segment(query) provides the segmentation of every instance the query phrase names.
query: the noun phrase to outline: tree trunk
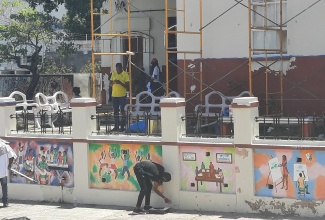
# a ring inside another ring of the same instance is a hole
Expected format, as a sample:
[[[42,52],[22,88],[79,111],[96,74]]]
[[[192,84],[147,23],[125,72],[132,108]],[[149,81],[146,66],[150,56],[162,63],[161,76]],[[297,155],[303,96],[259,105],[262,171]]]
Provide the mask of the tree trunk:
[[[33,100],[35,90],[38,84],[40,77],[41,76],[37,73],[32,73],[32,79],[26,92],[25,92],[27,100]]]
[[[29,68],[28,67],[24,67],[25,68],[29,69],[32,74],[32,79],[28,88],[26,92],[25,92],[27,100],[33,100],[35,90],[38,84],[40,77],[39,73],[38,72],[38,65],[40,62],[39,56],[38,56],[42,48],[42,46],[39,46],[32,55],[31,58],[31,64]],[[20,60],[18,64],[19,67],[23,67],[20,65]]]

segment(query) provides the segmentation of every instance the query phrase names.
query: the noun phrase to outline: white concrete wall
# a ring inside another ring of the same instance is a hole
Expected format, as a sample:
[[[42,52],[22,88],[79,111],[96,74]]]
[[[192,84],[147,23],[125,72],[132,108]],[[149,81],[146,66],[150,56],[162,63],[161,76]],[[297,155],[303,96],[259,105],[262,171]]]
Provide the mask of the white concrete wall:
[[[235,1],[223,0],[203,0],[202,23],[203,27],[219,16],[219,18],[203,29],[203,58],[216,58],[239,57],[248,57],[248,9],[240,5],[236,6],[223,15],[222,14],[236,3]],[[185,31],[199,31],[199,1],[193,0],[187,0],[185,9],[186,11],[186,24]],[[178,50],[197,50],[200,42],[198,38],[190,37],[187,35],[181,35],[177,37]],[[182,12],[178,12],[177,18],[178,28],[180,30],[184,30],[183,25],[183,19],[184,17]],[[177,0],[177,8],[183,8],[183,0]],[[247,5],[247,1],[245,0],[242,3]]]
[[[219,18],[203,29],[203,58],[223,58],[248,57],[249,53],[249,28],[248,9],[242,5],[248,6],[248,0],[241,1],[243,5],[239,4],[230,9],[237,2],[226,0],[203,0],[203,8],[202,25],[204,26],[219,16]],[[315,55],[321,55],[325,54],[323,44],[323,40],[325,37],[324,25],[325,15],[322,10],[325,8],[325,1],[320,1],[314,6],[308,9],[315,1],[297,0],[287,0],[287,18],[290,19],[306,9],[306,11],[299,15],[294,19],[288,23],[287,31],[288,35],[288,55],[300,55],[304,56]],[[186,0],[186,31],[199,31],[199,5],[197,0]],[[179,34],[177,40],[178,46],[178,50],[197,50],[199,43],[199,39],[194,37],[190,37],[186,35]],[[178,12],[177,17],[178,29],[183,28],[183,12]],[[177,5],[178,9],[183,9],[183,0],[178,0]],[[180,54],[179,59],[184,59]]]
[[[308,56],[309,55],[324,55],[325,53],[324,49],[325,29],[322,27],[325,27],[325,12],[324,14],[325,3],[324,1],[320,1],[312,7],[301,14],[288,23],[288,54]],[[316,1],[296,0],[288,0],[288,19],[292,18],[312,5]]]
[[[234,114],[235,132],[234,139],[217,139],[187,138],[181,137],[185,123],[179,119],[185,114],[185,106],[184,99],[164,99],[161,104],[162,112],[162,120],[166,122],[162,127],[164,137],[160,138],[147,137],[143,139],[130,136],[123,136],[123,141],[120,136],[98,136],[90,134],[95,126],[95,120],[90,120],[90,115],[95,114],[95,106],[94,99],[73,99],[71,103],[73,110],[73,136],[53,136],[52,139],[72,139],[74,150],[74,177],[75,187],[70,189],[40,185],[9,184],[9,199],[24,200],[55,201],[72,202],[76,199],[77,203],[128,206],[134,206],[138,195],[137,191],[127,191],[89,188],[89,161],[88,142],[106,141],[104,143],[113,143],[127,141],[144,144],[148,141],[163,144],[163,163],[166,169],[171,172],[173,178],[171,182],[165,184],[164,194],[174,202],[170,206],[176,209],[246,213],[267,212],[281,214],[287,214],[318,217],[325,215],[325,204],[321,201],[312,201],[286,198],[260,197],[255,196],[254,181],[254,159],[253,150],[254,146],[262,146],[266,148],[274,146],[285,146],[292,149],[301,146],[320,147],[324,145],[322,141],[289,141],[267,140],[258,140],[253,136],[257,132],[255,118],[258,114],[258,101],[253,97],[235,99],[232,106]],[[224,146],[226,144],[235,146],[236,188],[236,194],[227,194],[189,191],[180,191],[180,166],[179,145],[191,144],[214,147]],[[7,103],[8,100],[0,100],[0,107],[3,117],[8,117],[9,113],[13,111],[13,106]],[[0,133],[0,138],[20,138],[25,137],[38,138],[30,134],[18,135],[10,134],[7,128]],[[153,193],[152,200],[152,206],[164,206],[163,200]],[[46,135],[42,139],[51,139],[50,135]],[[173,127],[178,129],[169,129]]]

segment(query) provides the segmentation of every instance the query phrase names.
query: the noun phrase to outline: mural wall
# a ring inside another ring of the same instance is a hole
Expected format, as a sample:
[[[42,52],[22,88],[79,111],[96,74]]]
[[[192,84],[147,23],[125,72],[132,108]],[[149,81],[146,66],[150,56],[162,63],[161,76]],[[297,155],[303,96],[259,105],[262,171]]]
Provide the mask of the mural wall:
[[[234,152],[234,147],[205,147],[181,146],[180,149],[181,173],[181,190],[196,191],[209,192],[226,193],[230,194],[235,192],[236,185],[235,172]]]
[[[10,145],[17,154],[17,158],[14,162],[12,168],[17,171],[36,181],[34,182],[14,172],[11,172],[10,179],[10,183],[36,184],[58,186],[62,186],[70,188],[74,187],[73,155],[73,146],[72,142],[58,142],[54,141],[50,142],[36,141],[10,141]]]
[[[159,164],[162,164],[162,146],[134,144],[99,144],[91,143],[89,146],[89,169],[90,188],[105,189],[130,190],[139,190],[140,188],[133,171],[133,167],[138,161],[150,160]]]
[[[279,149],[255,149],[254,153],[255,195],[259,196],[276,197],[281,197],[311,200],[325,200],[325,192],[324,188],[325,182],[325,151],[301,150]]]
[[[53,95],[57,91],[62,91],[66,93],[71,100],[72,96],[73,80],[73,75],[66,74],[64,75],[41,75],[36,89],[34,94],[40,92],[46,95]],[[0,75],[0,97],[6,97],[10,95],[14,91],[20,91],[26,93],[28,87],[31,80],[31,75]]]

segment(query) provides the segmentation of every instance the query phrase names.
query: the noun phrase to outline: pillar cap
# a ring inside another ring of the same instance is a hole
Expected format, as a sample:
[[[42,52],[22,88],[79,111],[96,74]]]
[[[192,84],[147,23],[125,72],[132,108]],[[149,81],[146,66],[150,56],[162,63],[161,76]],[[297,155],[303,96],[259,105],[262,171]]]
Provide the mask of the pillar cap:
[[[172,97],[174,98],[164,98],[160,99],[160,103],[174,103],[176,104],[181,102],[185,102],[185,98],[176,98]]]
[[[70,105],[72,107],[82,107],[97,106],[97,103],[95,98],[73,98],[72,100],[71,98]]]
[[[234,98],[232,103],[232,107],[255,107],[257,105],[258,107],[258,98],[256,97],[241,97],[239,98]]]
[[[96,102],[96,99],[94,98],[87,98],[89,97],[85,98],[81,97],[83,98],[75,98],[71,99],[71,103],[83,103]]]
[[[15,105],[16,103],[15,99],[14,98],[4,97],[0,97],[0,105]]]

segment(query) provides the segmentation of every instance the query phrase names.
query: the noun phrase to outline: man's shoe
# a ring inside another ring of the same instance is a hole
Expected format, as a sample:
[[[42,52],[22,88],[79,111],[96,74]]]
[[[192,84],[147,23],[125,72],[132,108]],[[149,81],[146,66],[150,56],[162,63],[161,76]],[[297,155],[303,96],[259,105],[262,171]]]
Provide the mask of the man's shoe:
[[[8,207],[8,203],[3,203],[3,207]]]
[[[120,130],[119,128],[119,132],[124,132],[125,130],[125,128],[121,128]]]
[[[135,213],[143,213],[144,212],[143,209],[137,207],[132,211]]]
[[[153,209],[153,207],[149,205],[150,206],[144,206],[144,211],[150,211],[148,210]]]

